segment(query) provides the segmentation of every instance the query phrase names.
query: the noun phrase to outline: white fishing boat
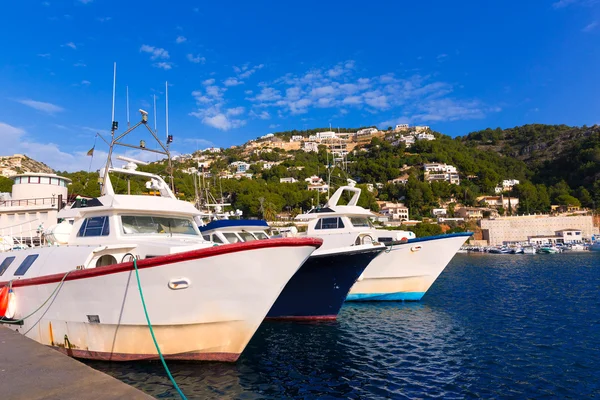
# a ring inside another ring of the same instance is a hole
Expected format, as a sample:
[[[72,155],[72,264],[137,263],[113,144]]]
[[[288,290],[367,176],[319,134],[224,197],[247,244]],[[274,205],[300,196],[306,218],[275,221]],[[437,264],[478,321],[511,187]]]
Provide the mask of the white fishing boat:
[[[418,238],[411,232],[376,229],[369,219],[374,216],[372,212],[357,205],[362,190],[353,186],[343,186],[338,189],[323,208],[315,208],[305,214],[300,215],[295,219],[308,222],[307,231],[301,235],[323,239],[322,249],[330,249],[355,243],[380,242],[386,244],[387,250],[372,261],[351,289],[347,301],[363,301],[396,300],[417,301],[422,298],[463,244],[473,234],[469,232]],[[343,193],[350,193],[351,197],[346,206],[339,204]]]
[[[146,126],[147,116],[143,112],[142,122],[111,140],[107,166],[102,172],[102,197],[81,202],[59,212],[60,223],[48,230],[46,238],[50,245],[0,253],[0,322],[36,341],[76,357],[115,361],[159,358],[159,351],[151,336],[152,330],[166,359],[236,361],[291,277],[322,242],[318,239],[282,239],[217,246],[203,239],[194,220],[199,213],[192,204],[177,200],[168,184],[158,175],[137,171],[131,162],[126,169],[111,167],[112,147],[138,125]],[[113,174],[124,174],[126,179],[148,180],[148,187],[160,196],[116,194],[111,181]],[[169,151],[157,140],[168,157]]]
[[[531,245],[526,245],[522,247],[523,251],[523,254],[536,254],[537,251],[535,247]]]

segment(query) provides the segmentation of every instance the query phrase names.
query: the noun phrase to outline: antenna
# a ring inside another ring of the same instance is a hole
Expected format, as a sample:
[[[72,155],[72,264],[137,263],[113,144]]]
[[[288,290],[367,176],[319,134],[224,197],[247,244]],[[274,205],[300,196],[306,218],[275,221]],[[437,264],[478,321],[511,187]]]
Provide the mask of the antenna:
[[[129,129],[130,125],[130,116],[129,103],[128,90],[128,86],[126,86],[126,99],[127,117],[127,126]]]
[[[165,86],[166,104],[166,133],[167,141],[168,141],[169,131],[168,112],[168,82],[165,82]],[[168,144],[168,142],[166,143]]]
[[[111,123],[115,121],[115,116],[114,118],[115,110],[115,103],[116,83],[116,62],[114,62],[114,66],[113,85],[112,104],[112,112]],[[113,135],[114,137],[114,133],[113,131]]]

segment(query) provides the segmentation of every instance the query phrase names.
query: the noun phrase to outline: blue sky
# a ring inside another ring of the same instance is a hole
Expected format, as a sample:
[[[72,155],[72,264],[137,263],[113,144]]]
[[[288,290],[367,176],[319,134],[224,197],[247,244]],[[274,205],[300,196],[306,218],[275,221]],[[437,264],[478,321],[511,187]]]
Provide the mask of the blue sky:
[[[33,1],[3,2],[0,20],[4,33],[0,38],[0,122],[1,154],[24,153],[59,170],[88,169],[90,160],[84,153],[94,144],[94,132],[107,132],[110,126],[113,62],[117,62],[116,116],[122,132],[126,126],[125,90],[128,85],[133,122],[137,121],[139,107],[152,113],[153,95],[157,96],[159,134],[165,135],[165,81],[169,82],[169,130],[175,136],[174,151],[187,152],[212,146],[230,146],[273,131],[329,126],[355,126],[376,125],[382,128],[398,123],[425,124],[452,137],[488,127],[509,127],[530,123],[561,123],[577,125],[600,123],[600,0],[496,1],[394,1],[210,2],[109,1],[105,0]],[[93,168],[98,166],[106,146],[98,141]]]

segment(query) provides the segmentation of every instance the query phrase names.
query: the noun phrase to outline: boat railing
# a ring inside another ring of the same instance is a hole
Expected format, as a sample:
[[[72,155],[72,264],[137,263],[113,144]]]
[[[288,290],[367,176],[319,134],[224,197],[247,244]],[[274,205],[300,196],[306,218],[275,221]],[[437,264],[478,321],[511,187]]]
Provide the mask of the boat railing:
[[[0,200],[0,207],[11,207],[24,206],[49,205],[53,207],[58,204],[58,197],[46,197],[44,198],[21,199],[19,200]]]
[[[42,245],[42,237],[43,227],[41,223],[38,223],[39,219],[35,219],[27,221],[21,223],[6,227],[0,229],[0,252],[12,250],[16,248],[33,247]],[[14,243],[9,243],[8,241],[12,241]]]

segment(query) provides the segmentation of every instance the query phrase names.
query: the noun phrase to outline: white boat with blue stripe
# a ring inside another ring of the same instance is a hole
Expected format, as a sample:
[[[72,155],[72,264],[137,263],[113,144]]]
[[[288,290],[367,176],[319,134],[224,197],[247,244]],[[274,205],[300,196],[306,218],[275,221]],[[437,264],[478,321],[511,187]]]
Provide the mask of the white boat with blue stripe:
[[[308,213],[297,216],[297,220],[308,221],[307,231],[299,235],[323,238],[323,250],[356,243],[364,243],[369,241],[386,243],[387,250],[371,262],[351,289],[346,301],[418,301],[422,298],[467,239],[471,236],[472,232],[466,232],[418,238],[410,231],[392,231],[374,228],[370,220],[374,215],[371,211],[357,205],[362,190],[353,186],[343,186],[336,191],[324,207],[311,209]],[[345,192],[353,195],[347,205],[338,205]]]

